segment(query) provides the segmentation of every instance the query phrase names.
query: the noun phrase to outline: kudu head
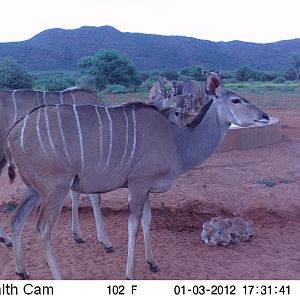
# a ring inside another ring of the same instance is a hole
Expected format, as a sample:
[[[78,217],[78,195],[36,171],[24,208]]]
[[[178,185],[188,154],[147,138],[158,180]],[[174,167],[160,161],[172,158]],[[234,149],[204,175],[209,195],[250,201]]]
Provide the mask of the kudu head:
[[[214,102],[217,107],[218,114],[220,122],[226,123],[230,123],[234,124],[238,126],[245,127],[257,123],[268,123],[269,119],[268,115],[244,98],[232,92],[224,90],[222,82],[221,83],[213,77],[208,84],[206,81],[206,93],[211,96],[211,102]]]

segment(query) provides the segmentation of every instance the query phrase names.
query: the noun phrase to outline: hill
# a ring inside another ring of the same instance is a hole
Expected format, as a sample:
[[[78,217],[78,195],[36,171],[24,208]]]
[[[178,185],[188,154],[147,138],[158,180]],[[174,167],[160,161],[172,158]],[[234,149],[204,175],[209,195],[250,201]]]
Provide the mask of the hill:
[[[84,56],[91,55],[102,49],[115,49],[128,57],[140,71],[146,71],[165,68],[179,69],[194,64],[202,65],[208,69],[215,68],[226,70],[232,70],[245,65],[258,70],[276,70],[290,68],[290,56],[295,52],[300,52],[300,39],[289,40],[266,44],[250,43],[238,41],[226,42],[213,42],[189,37],[175,36],[165,36],[149,34],[121,32],[110,26],[100,27],[82,27],[74,30],[50,29],[42,32],[30,39],[22,42],[0,43],[0,58],[8,56],[13,58],[29,70],[55,71],[60,70],[75,70],[77,62]]]

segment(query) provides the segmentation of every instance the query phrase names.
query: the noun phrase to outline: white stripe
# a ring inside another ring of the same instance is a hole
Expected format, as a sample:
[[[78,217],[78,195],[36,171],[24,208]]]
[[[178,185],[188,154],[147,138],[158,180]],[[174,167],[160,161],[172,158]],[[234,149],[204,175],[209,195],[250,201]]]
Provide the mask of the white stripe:
[[[48,136],[50,144],[54,152],[56,153],[54,144],[53,143],[50,131],[50,126],[48,118],[48,116],[47,112],[48,106],[46,106],[44,110],[45,119],[47,131]]]
[[[73,105],[73,109],[75,116],[77,124],[77,126],[79,137],[80,145],[81,157],[81,161],[82,173],[84,169],[84,161],[83,144],[82,134],[81,130],[79,118],[76,108],[76,105]]]
[[[47,152],[43,143],[42,140],[39,127],[39,124],[41,109],[38,109],[38,113],[36,125],[36,129],[37,133],[41,148],[42,148],[45,153],[47,153]]]
[[[17,107],[15,95],[16,91],[15,89],[12,93],[12,98],[14,105],[14,114],[13,125],[16,121],[17,115]]]
[[[61,116],[60,115],[59,107],[58,105],[56,106],[57,110],[57,114],[59,126],[60,131],[63,143],[64,151],[67,157],[68,161],[69,165],[70,163],[70,158],[69,154],[67,150],[66,142],[62,126]]]
[[[76,100],[74,95],[71,91],[71,95],[73,100],[73,104],[76,105]]]
[[[37,106],[40,106],[39,97],[39,93],[40,92],[36,91],[37,103],[38,103]]]
[[[123,155],[121,160],[119,164],[115,170],[116,171],[120,168],[124,160],[127,153],[128,141],[128,118],[124,107],[123,109],[123,114],[125,118],[126,135],[125,138],[125,146]]]
[[[95,108],[98,120],[99,126],[99,140],[100,146],[99,144],[100,150],[100,157],[98,165],[98,167],[101,165],[103,157],[103,139],[102,135],[103,137],[102,127],[103,127],[102,123],[98,110],[98,106],[95,106]]]
[[[63,102],[63,92],[61,90],[60,95],[60,100],[61,104],[65,104]]]
[[[47,105],[46,100],[46,93],[47,92],[43,91],[43,97],[44,105]]]
[[[24,134],[27,122],[28,115],[26,115],[26,117],[24,119],[23,128],[22,126],[21,135],[21,147],[24,153],[25,153],[24,146]]]
[[[128,163],[129,166],[134,156],[136,145],[136,120],[134,106],[132,109],[133,126],[133,146],[129,161],[129,165]]]
[[[112,120],[107,107],[105,107],[105,109],[107,116],[109,120],[109,144],[108,155],[106,163],[104,167],[105,170],[108,165],[109,164],[112,150],[112,141],[113,137],[112,128]]]

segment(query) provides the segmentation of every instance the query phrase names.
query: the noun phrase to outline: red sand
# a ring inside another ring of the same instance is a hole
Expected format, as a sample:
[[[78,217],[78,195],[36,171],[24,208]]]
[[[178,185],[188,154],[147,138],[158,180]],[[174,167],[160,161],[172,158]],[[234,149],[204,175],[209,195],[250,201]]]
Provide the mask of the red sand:
[[[300,137],[300,119],[297,110],[273,110],[268,111],[272,116],[281,118],[283,126],[281,141],[275,144],[251,150],[216,153],[200,167],[181,176],[166,194],[151,194],[151,204],[153,208],[152,225],[152,237],[154,254],[161,270],[159,273],[151,273],[144,261],[144,253],[142,235],[140,231],[137,245],[136,274],[138,279],[300,279]],[[107,254],[97,240],[92,208],[86,195],[81,201],[79,213],[82,233],[86,243],[77,245],[73,240],[70,229],[71,225],[70,199],[68,199],[53,232],[53,245],[65,279],[125,279],[125,272],[127,253],[127,190],[123,189],[102,195],[102,206],[108,235],[115,249],[115,253]],[[200,238],[202,223],[217,215],[228,216],[234,215],[253,219],[255,234],[253,241],[225,247],[221,246],[207,246]],[[34,223],[38,215],[34,214],[26,225],[23,234],[23,241],[26,264],[32,279],[52,279],[51,273],[40,250],[34,231]],[[15,185],[9,185],[5,170],[0,179],[1,192],[0,205],[0,220],[8,231],[9,213],[3,213],[4,205],[12,201],[19,202],[25,190],[19,178]],[[0,279],[16,279],[14,261],[12,248],[7,248],[1,243],[0,248]],[[272,188],[258,182],[264,180],[270,180],[276,183]]]

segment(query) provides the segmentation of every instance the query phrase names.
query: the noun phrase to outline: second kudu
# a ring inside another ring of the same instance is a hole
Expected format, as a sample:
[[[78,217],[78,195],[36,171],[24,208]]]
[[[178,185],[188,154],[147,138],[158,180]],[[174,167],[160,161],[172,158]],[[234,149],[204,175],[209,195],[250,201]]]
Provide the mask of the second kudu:
[[[55,279],[62,279],[63,277],[51,248],[51,235],[52,229],[60,213],[64,199],[70,188],[78,192],[97,193],[111,191],[121,187],[127,187],[129,192],[128,203],[129,216],[128,221],[128,252],[126,274],[127,279],[135,279],[135,263],[136,241],[140,223],[143,227],[146,260],[153,272],[158,271],[158,266],[153,256],[150,235],[151,214],[149,193],[158,193],[167,191],[179,175],[197,166],[209,157],[219,146],[232,123],[241,126],[248,126],[258,122],[268,122],[269,118],[265,113],[240,96],[224,90],[222,85],[216,87],[211,84],[209,93],[213,94],[212,98],[186,130],[172,124],[153,107],[142,104],[132,104],[116,107],[82,106],[70,105],[45,106],[35,109],[13,127],[8,136],[9,176],[14,179],[16,166],[21,176],[32,192],[31,197],[25,197],[11,218],[11,228],[15,254],[17,273],[24,277],[29,276],[23,260],[20,233],[13,230],[17,225],[22,227],[28,216],[28,207],[34,207],[38,201],[38,192],[41,197],[41,204],[36,227],[42,251]],[[43,140],[39,139],[39,132],[43,134]]]
[[[4,145],[6,142],[6,135],[15,122],[23,117],[36,107],[45,104],[79,104],[77,105],[88,104],[97,105],[101,104],[97,96],[87,91],[75,88],[59,92],[49,92],[26,90],[4,91],[0,91],[0,175],[7,162],[4,153]],[[99,196],[96,194],[91,194],[90,197],[94,210],[97,229],[98,240],[103,244],[108,252],[112,252],[112,246],[106,235],[99,205]],[[83,240],[81,236],[78,218],[78,202],[79,194],[75,192],[71,191],[72,203],[72,231],[74,238],[77,242],[82,242]],[[6,246],[12,246],[10,238],[5,232],[2,226],[0,224],[0,241],[4,242]],[[41,139],[44,133],[39,136]]]
[[[182,128],[187,127],[199,113],[204,106],[209,102],[213,95],[209,92],[211,85],[214,89],[222,85],[222,81],[220,77],[221,71],[211,72],[202,71],[202,75],[205,76],[205,84],[202,83],[195,80],[188,80],[183,84],[182,93],[181,95],[176,95],[176,96],[163,99],[156,99],[153,103],[163,115],[173,123]]]

